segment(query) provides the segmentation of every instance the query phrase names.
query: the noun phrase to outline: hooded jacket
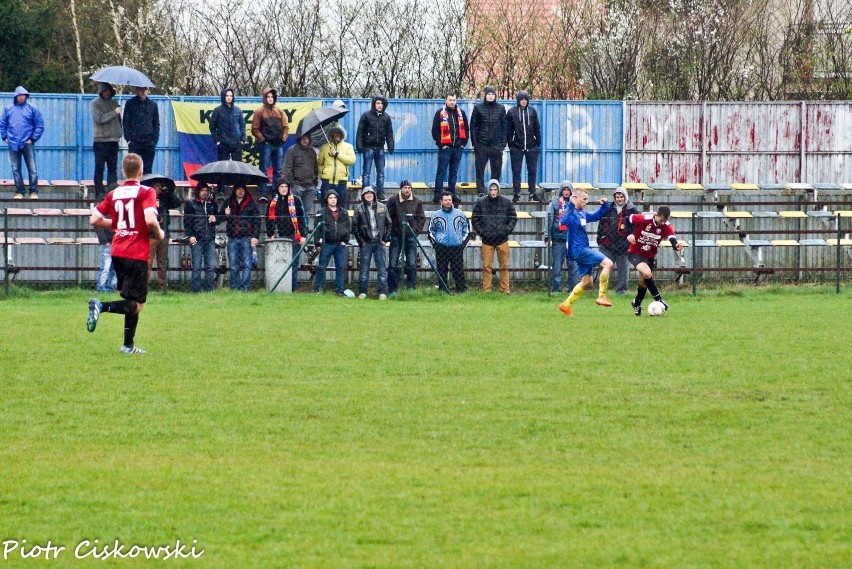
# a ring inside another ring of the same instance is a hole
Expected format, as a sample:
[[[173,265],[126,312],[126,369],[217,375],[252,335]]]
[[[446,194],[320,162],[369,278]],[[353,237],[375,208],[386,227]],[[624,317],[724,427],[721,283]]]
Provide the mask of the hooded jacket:
[[[267,237],[272,237],[276,235],[279,237],[293,239],[295,238],[295,229],[289,208],[289,201],[288,197],[292,194],[292,190],[288,196],[282,196],[277,193],[270,205],[267,212],[267,220],[266,229]],[[299,232],[302,237],[307,237],[309,233],[308,224],[303,202],[299,196],[293,194],[296,219],[299,225]]]
[[[277,91],[269,86],[263,89],[262,98],[262,106],[255,111],[252,118],[252,133],[257,142],[262,143],[268,143],[274,145],[280,145],[287,139],[289,132],[288,121],[282,110],[276,107],[277,99]],[[266,96],[269,92],[273,94],[273,102],[271,105],[266,102]]]
[[[607,214],[600,219],[598,224],[597,239],[599,245],[611,250],[614,254],[626,254],[628,247],[627,236],[633,232],[633,226],[630,222],[630,216],[638,212],[624,188],[615,188],[613,195],[622,194],[625,198],[625,204],[619,209],[614,200]]]
[[[94,142],[118,142],[122,135],[121,115],[115,111],[119,108],[119,103],[115,100],[116,90],[108,83],[100,83],[99,85],[97,98],[93,99],[90,104],[90,110],[93,122],[93,138]],[[106,92],[111,92],[113,96],[109,99],[103,99],[102,94]]]
[[[368,186],[361,190],[361,202],[355,207],[354,214],[353,232],[360,246],[365,243],[380,242],[386,242],[390,240],[390,236],[392,224],[388,214],[387,207],[375,199],[376,192],[372,187]],[[370,210],[372,210],[375,220],[375,235],[371,229]],[[373,193],[374,197],[373,201],[369,204],[364,198],[365,194],[369,192]]]
[[[496,94],[496,90],[489,86],[484,89],[483,101],[475,106],[471,116],[470,128],[471,132],[470,138],[474,147],[483,146],[505,147],[507,139],[507,128],[505,107],[496,101],[489,102],[485,99],[485,95],[492,93]]]
[[[196,189],[196,196],[192,199],[187,201],[184,206],[184,228],[187,237],[194,237],[199,241],[211,241],[215,238],[217,222],[209,222],[209,216],[212,215],[216,216],[218,212],[215,202],[211,200],[208,193],[208,199],[203,201],[198,198],[198,192]]]
[[[537,111],[529,104],[530,98],[526,90],[521,90],[517,96],[518,104],[510,109],[507,114],[508,145],[523,150],[538,150],[541,143],[541,129]],[[520,100],[526,100],[528,104],[524,109],[520,105]]]
[[[339,194],[334,190],[330,190],[326,193],[324,205],[322,212],[322,219],[325,223],[322,231],[315,232],[315,242],[318,246],[324,242],[335,244],[348,244],[351,227],[351,221],[349,217],[348,212],[345,208],[338,206],[339,215],[336,221],[327,203],[329,195],[334,195],[338,197],[338,203],[339,205]]]
[[[362,152],[366,149],[383,149],[387,144],[387,150],[391,155],[394,151],[394,136],[391,117],[387,114],[388,104],[386,97],[376,96],[371,101],[371,108],[361,115],[356,134],[356,148],[358,152]],[[384,105],[382,112],[376,110],[376,101],[382,101]]]
[[[341,141],[336,144],[332,141],[325,144],[320,147],[317,163],[319,172],[320,178],[332,184],[336,184],[342,181],[348,180],[349,167],[355,163],[356,159],[355,152],[351,144],[345,142],[346,130],[341,126],[330,128],[329,135],[331,141],[334,132],[339,132],[342,136]],[[328,154],[331,149],[337,150],[338,155],[333,157]]]
[[[310,146],[304,147],[298,142],[286,151],[282,173],[282,178],[292,186],[298,186],[304,188],[312,188],[316,187],[318,179],[318,161],[317,152]]]
[[[481,238],[483,244],[491,246],[497,246],[507,241],[517,222],[517,215],[510,199],[499,194],[493,198],[488,194],[478,199],[474,207],[473,213],[471,218],[473,229]],[[488,189],[494,184],[500,185],[496,179],[491,179],[488,183]]]
[[[549,237],[552,241],[565,242],[567,239],[567,228],[561,224],[560,219],[564,211],[574,207],[570,200],[570,195],[560,203],[562,196],[562,190],[566,187],[573,191],[573,187],[570,181],[565,180],[560,184],[559,193],[549,204],[546,212],[547,218],[550,222]]]
[[[389,216],[391,221],[393,234],[397,237],[401,238],[403,229],[403,221],[407,221],[416,235],[422,232],[425,221],[425,215],[422,201],[412,193],[409,199],[402,199],[401,191],[396,193],[388,199],[387,206]],[[407,237],[411,237],[410,232]],[[407,216],[411,213],[411,217]]]
[[[0,120],[0,138],[7,143],[12,150],[19,152],[30,139],[34,144],[40,139],[44,131],[44,121],[42,115],[38,109],[29,103],[29,93],[24,87],[18,86],[13,94],[15,98],[12,103],[6,107]],[[17,104],[17,95],[27,95],[23,104]]]
[[[157,197],[158,215],[164,233],[167,240],[170,235],[170,227],[171,217],[170,210],[178,208],[182,205],[181,199],[176,195],[176,191],[174,187],[164,187]]]
[[[125,105],[123,115],[123,132],[125,140],[144,147],[156,146],[159,139],[160,124],[158,107],[150,97],[146,97],[144,101],[137,95],[129,100]]]
[[[247,190],[242,201],[238,200],[234,191],[224,204],[217,219],[220,224],[224,219],[226,222],[226,233],[229,238],[259,238],[260,232],[260,212],[257,204],[253,199],[250,193]],[[225,215],[225,209],[231,207],[231,215]]]
[[[245,125],[245,121],[241,109],[232,102],[229,106],[225,101],[226,94],[230,92],[233,97],[234,91],[230,88],[224,88],[220,93],[221,105],[216,108],[211,115],[209,122],[209,129],[214,141],[218,144],[230,149],[237,149],[241,147],[246,138]]]

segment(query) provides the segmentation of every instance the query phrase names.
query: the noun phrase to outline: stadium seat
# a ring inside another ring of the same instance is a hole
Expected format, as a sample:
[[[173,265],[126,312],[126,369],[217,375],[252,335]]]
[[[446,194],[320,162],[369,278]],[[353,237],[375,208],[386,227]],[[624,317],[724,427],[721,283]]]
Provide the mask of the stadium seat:
[[[760,188],[757,184],[749,183],[732,183],[729,187],[733,190],[739,191],[743,191],[747,190],[752,191],[760,190]]]
[[[583,189],[587,191],[588,192],[594,191],[596,189],[592,184],[584,182],[576,182],[572,184],[575,189]]]
[[[33,208],[33,215],[44,216],[59,216],[63,215],[63,211],[58,208]]]
[[[74,180],[53,180],[49,183],[55,187],[79,187],[80,183]]]
[[[687,183],[681,182],[676,184],[677,189],[683,191],[705,191],[705,187],[701,184],[695,183]]]
[[[729,218],[744,219],[748,219],[754,217],[751,213],[743,211],[729,211],[725,210],[724,213],[725,217]]]
[[[45,241],[49,244],[55,244],[72,245],[77,244],[75,238],[65,237],[48,237]]]
[[[10,216],[30,216],[33,214],[33,210],[26,208],[7,208],[6,213]]]
[[[650,189],[648,185],[642,182],[623,182],[621,186],[630,192],[646,191]]]
[[[426,183],[422,182],[412,182],[412,189],[415,190],[425,190],[429,189],[429,187]]]
[[[528,212],[522,211],[518,212],[516,212],[517,219],[532,219],[532,215]]]
[[[745,246],[745,243],[739,240],[721,239],[716,241],[717,246],[722,247],[736,247]]]
[[[92,211],[91,209],[79,208],[66,208],[64,211],[65,215],[70,216],[74,216],[87,217],[91,215]]]
[[[45,238],[37,237],[17,237],[15,240],[17,244],[40,245],[46,244]]]
[[[843,183],[839,185],[843,190],[847,190],[852,191],[852,183]]]
[[[99,245],[99,240],[95,237],[78,237],[76,240],[77,244],[82,245]]]
[[[674,184],[666,183],[653,183],[649,185],[652,190],[665,191],[672,191],[678,188]]]
[[[787,246],[793,246],[795,247],[800,245],[798,241],[794,240],[786,239],[776,239],[771,241],[772,246],[782,247]]]
[[[794,210],[788,211],[782,211],[778,212],[778,215],[783,218],[807,218],[807,213],[802,211]]]
[[[691,219],[693,216],[693,212],[685,211],[672,211],[670,214],[670,218],[677,219]]]

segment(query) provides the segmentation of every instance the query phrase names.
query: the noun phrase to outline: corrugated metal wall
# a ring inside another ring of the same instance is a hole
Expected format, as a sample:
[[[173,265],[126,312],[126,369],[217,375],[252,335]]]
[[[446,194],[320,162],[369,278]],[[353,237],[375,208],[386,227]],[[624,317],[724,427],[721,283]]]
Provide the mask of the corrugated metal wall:
[[[679,102],[533,101],[533,106],[539,111],[544,131],[539,181],[555,183],[565,179],[595,183],[630,181],[653,183],[697,182],[702,183],[753,182],[763,184],[781,184],[789,182],[834,183],[852,182],[852,102],[693,103]],[[88,106],[95,95],[35,94],[30,99],[44,114],[47,132],[37,146],[38,173],[43,180],[92,178],[92,127]],[[386,182],[397,182],[404,178],[433,183],[437,158],[431,135],[432,118],[443,102],[439,100],[391,100],[388,109],[394,121],[396,152],[387,159]],[[161,136],[153,169],[181,179],[183,174],[170,98],[152,97],[160,108]],[[346,99],[350,112],[343,120],[350,142],[354,142],[358,118],[371,105],[368,99]],[[473,181],[473,154],[468,145],[460,167],[459,181]],[[508,183],[512,179],[507,151],[500,180]],[[12,177],[8,160],[0,160],[0,178]],[[180,97],[175,100],[218,103],[214,97]],[[359,157],[350,177],[360,178],[362,165]],[[469,116],[476,101],[461,101],[461,105]],[[11,93],[0,94],[0,103],[11,104]],[[238,104],[257,99],[237,98]],[[122,104],[130,95],[119,96]],[[503,101],[508,108],[515,101]]]

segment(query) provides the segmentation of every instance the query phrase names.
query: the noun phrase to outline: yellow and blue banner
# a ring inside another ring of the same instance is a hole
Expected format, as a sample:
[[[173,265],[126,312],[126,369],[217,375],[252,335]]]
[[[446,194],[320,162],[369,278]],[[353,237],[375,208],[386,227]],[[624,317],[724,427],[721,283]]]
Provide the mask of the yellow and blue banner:
[[[209,120],[213,111],[221,103],[192,103],[172,101],[174,115],[182,161],[186,179],[199,168],[204,165],[217,160],[217,151],[209,127]],[[285,143],[285,149],[295,143],[295,133],[299,123],[306,113],[323,105],[321,100],[302,102],[283,102],[279,100],[277,105],[287,117],[289,126],[289,135]],[[243,161],[259,166],[259,154],[255,140],[251,132],[251,122],[253,114],[263,104],[258,102],[247,104],[236,104],[242,110],[245,121],[246,140],[243,146]]]

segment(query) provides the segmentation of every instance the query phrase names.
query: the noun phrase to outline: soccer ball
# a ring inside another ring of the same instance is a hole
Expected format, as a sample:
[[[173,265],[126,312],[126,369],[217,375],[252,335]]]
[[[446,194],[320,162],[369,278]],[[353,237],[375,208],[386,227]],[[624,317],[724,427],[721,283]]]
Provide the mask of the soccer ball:
[[[647,311],[650,316],[660,316],[664,315],[666,311],[665,306],[662,302],[658,301],[654,301],[649,304]]]

